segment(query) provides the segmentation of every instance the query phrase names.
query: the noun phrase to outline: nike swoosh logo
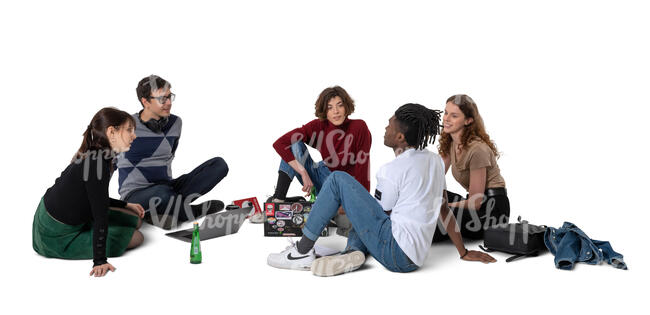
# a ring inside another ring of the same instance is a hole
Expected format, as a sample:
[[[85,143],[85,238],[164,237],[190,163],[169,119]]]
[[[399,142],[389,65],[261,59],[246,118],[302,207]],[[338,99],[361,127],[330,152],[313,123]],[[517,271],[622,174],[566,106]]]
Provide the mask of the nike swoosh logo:
[[[305,258],[309,256],[309,255],[300,256],[298,257],[293,257],[290,252],[287,256],[288,259],[291,260],[297,260]]]

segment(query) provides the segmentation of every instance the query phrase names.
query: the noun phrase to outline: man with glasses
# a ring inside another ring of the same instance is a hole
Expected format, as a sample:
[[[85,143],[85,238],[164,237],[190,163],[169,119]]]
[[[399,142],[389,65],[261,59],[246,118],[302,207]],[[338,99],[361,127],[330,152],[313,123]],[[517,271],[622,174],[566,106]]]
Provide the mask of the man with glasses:
[[[131,150],[117,157],[117,166],[119,173],[119,190],[122,200],[142,205],[146,210],[145,221],[165,229],[170,229],[180,223],[222,210],[224,206],[223,201],[211,200],[198,204],[190,205],[193,201],[213,189],[228,174],[228,167],[224,159],[218,157],[208,160],[189,173],[176,178],[172,178],[171,166],[181,134],[182,123],[181,118],[170,113],[175,96],[171,91],[171,84],[159,76],[151,75],[139,81],[136,91],[138,99],[143,107],[141,111],[133,115],[136,122],[136,137],[131,146]]]

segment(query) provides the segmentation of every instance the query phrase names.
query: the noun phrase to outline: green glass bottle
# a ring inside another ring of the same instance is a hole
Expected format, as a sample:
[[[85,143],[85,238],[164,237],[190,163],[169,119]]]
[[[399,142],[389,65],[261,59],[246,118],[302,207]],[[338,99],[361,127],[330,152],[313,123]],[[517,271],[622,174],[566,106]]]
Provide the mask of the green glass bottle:
[[[200,264],[202,261],[202,254],[200,246],[200,242],[199,227],[198,222],[194,222],[194,229],[192,235],[191,247],[190,256],[190,263],[195,264]]]
[[[314,203],[316,200],[316,191],[315,187],[312,187],[311,192],[310,198],[309,202],[312,203]]]

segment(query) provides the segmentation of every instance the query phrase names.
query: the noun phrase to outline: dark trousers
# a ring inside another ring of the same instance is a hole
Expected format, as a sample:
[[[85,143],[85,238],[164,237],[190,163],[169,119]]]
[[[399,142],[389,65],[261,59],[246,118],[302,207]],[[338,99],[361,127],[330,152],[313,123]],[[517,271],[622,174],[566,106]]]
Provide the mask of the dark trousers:
[[[488,197],[483,201],[479,210],[460,209],[453,207],[450,208],[456,217],[457,223],[460,228],[460,232],[463,238],[472,239],[483,239],[483,233],[487,227],[502,223],[508,223],[510,212],[509,198],[505,195],[497,195],[499,196]],[[450,239],[444,227],[445,225],[440,218],[433,238],[433,242],[439,242]],[[449,203],[465,200],[462,196],[452,192],[447,192]]]
[[[205,162],[190,172],[170,181],[166,183],[159,183],[133,192],[126,198],[126,202],[137,203],[141,204],[146,211],[154,211],[158,214],[166,214],[175,216],[181,221],[185,221],[193,217],[189,204],[211,190],[227,175],[229,169],[224,159],[220,157],[216,157]]]

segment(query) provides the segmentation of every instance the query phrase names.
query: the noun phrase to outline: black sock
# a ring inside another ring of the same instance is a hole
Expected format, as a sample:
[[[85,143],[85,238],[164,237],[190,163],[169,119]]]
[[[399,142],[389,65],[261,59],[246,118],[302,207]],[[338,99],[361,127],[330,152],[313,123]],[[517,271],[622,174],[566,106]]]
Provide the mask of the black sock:
[[[315,242],[305,236],[302,236],[301,240],[297,243],[297,249],[300,254],[305,254],[311,250],[314,246]]]
[[[273,198],[282,199],[283,201],[286,197],[289,187],[291,183],[291,179],[287,174],[282,171],[278,171],[279,175],[278,176],[275,193],[274,192]]]

